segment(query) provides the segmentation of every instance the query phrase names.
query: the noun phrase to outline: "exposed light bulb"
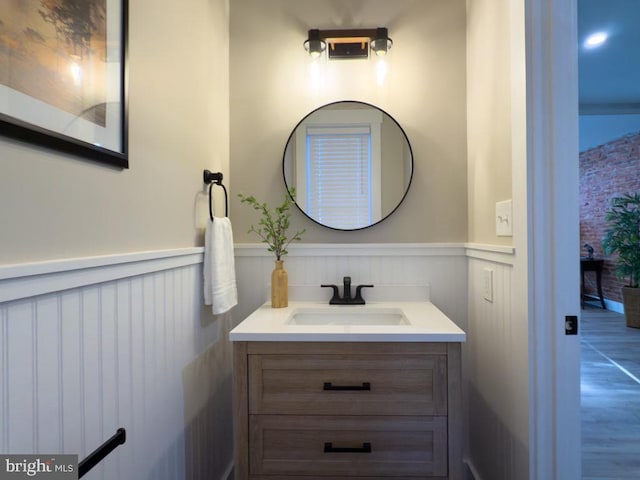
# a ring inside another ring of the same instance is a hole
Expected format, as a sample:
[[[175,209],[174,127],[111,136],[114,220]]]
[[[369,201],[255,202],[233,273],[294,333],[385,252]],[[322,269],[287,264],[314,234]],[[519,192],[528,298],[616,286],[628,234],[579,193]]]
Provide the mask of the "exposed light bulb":
[[[386,55],[387,53],[387,49],[379,49],[375,51],[375,52],[377,56],[382,57]]]

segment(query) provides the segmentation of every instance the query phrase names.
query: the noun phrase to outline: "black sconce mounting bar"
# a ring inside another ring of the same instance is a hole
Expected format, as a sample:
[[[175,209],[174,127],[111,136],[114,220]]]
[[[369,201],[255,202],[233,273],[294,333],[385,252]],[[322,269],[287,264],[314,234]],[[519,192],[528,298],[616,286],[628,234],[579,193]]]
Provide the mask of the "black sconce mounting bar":
[[[343,59],[368,58],[370,46],[377,54],[384,54],[391,47],[392,42],[387,33],[387,28],[382,28],[347,29],[313,29],[308,31],[308,38],[304,45],[307,50],[311,55],[317,57],[326,47],[329,59]]]

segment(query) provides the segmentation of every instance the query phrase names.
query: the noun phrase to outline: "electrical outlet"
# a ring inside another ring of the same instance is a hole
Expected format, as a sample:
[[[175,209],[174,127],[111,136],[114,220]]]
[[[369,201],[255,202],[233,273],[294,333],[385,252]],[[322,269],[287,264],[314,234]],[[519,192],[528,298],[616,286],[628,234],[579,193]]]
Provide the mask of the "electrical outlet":
[[[483,298],[489,302],[493,302],[493,270],[486,267],[483,271]]]

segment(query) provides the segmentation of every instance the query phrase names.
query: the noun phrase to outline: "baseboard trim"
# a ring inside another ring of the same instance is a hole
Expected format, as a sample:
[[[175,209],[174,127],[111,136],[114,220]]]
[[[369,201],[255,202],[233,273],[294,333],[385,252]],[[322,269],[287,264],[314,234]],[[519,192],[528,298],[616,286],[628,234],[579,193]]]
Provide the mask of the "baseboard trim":
[[[234,480],[234,462],[232,461],[227,468],[222,477],[221,480]]]
[[[624,308],[623,303],[606,299],[605,300],[605,305],[607,309],[617,313],[624,314]]]
[[[466,468],[465,471],[465,476],[466,480],[483,480],[479,475],[472,462],[468,459],[467,458],[464,462]]]

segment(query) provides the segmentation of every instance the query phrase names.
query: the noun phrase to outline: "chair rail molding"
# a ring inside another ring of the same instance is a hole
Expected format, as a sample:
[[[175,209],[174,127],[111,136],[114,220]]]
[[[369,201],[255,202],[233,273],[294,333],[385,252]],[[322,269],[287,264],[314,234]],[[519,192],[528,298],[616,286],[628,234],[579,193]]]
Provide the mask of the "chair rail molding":
[[[0,303],[114,280],[201,263],[203,259],[203,247],[188,248],[129,253],[57,260],[0,266]]]
[[[0,265],[0,303],[128,277],[201,263],[204,257],[204,249],[200,247],[185,248],[74,258],[16,264]],[[396,257],[426,257],[433,256],[460,257],[464,256],[492,261],[498,263],[511,264],[515,252],[513,247],[506,246],[465,243],[417,243],[367,244],[298,244],[289,246],[289,257],[369,257],[373,256]],[[273,257],[263,243],[235,244],[235,257]]]

